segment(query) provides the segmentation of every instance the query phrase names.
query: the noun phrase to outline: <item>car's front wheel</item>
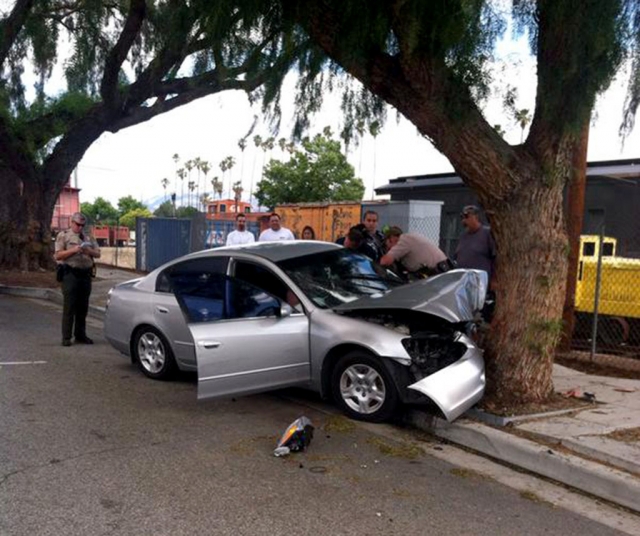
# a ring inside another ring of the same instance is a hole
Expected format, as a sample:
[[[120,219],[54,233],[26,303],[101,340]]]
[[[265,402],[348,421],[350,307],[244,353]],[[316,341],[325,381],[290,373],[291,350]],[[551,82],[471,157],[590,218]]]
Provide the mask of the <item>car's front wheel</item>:
[[[380,422],[390,419],[397,409],[399,404],[399,398],[396,386],[385,366],[376,358],[363,352],[354,351],[340,358],[332,374],[332,390],[334,399],[347,415],[355,419],[371,422]]]
[[[147,376],[154,379],[164,380],[169,379],[174,375],[177,367],[175,361],[172,350],[164,337],[159,331],[154,328],[148,326],[139,329],[134,336],[133,345],[133,350],[134,358],[142,372]]]

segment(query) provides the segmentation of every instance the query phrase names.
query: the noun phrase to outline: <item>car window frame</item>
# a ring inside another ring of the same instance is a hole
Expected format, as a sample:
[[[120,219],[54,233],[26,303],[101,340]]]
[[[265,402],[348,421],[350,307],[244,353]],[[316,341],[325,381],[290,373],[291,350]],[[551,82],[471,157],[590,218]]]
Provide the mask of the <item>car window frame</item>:
[[[272,266],[257,259],[245,256],[237,256],[233,255],[230,259],[228,272],[231,277],[262,289],[269,294],[292,307],[291,315],[308,315],[309,308],[306,302],[308,301],[303,292],[299,289],[282,273],[277,273],[281,270],[275,265]],[[238,263],[242,263],[254,265],[269,273],[276,278],[290,291],[294,294],[298,301],[300,309],[288,303],[287,298],[281,298],[264,288],[251,281],[246,281],[236,277],[236,268]]]
[[[226,255],[217,255],[215,256],[207,256],[185,259],[172,264],[161,271],[156,277],[154,288],[155,292],[166,294],[172,294],[174,293],[167,274],[177,270],[182,267],[189,264],[194,264],[207,261],[217,262],[219,260],[223,260],[225,264],[224,267],[224,271],[217,271],[212,273],[220,273],[224,275],[228,275],[230,263],[230,256]],[[165,283],[164,279],[166,279],[166,290],[159,286]]]

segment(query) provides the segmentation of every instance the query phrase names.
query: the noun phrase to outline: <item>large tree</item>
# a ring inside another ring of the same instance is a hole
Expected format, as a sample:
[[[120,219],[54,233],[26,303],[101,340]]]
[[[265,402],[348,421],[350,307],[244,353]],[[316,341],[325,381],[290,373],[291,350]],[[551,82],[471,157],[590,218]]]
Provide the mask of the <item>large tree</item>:
[[[277,71],[286,70],[292,47],[284,45],[282,33],[267,34],[258,26],[246,27],[228,1],[210,2],[206,0],[112,0],[16,0],[10,12],[0,16],[0,261],[2,267],[33,268],[50,264],[50,223],[55,202],[73,170],[91,144],[104,132],[114,133],[207,95],[229,89],[254,90]],[[64,68],[65,84],[47,85],[52,73],[58,68]],[[25,87],[32,71],[36,74],[35,88]]]
[[[625,112],[625,127],[631,127],[640,96],[640,4],[639,0],[512,0],[511,18],[529,36],[537,63],[537,92],[529,133],[521,145],[510,146],[485,119],[480,104],[490,85],[488,65],[496,41],[505,27],[504,3],[481,0],[424,1],[420,0],[307,0],[282,0],[284,18],[298,24],[334,63],[361,82],[367,91],[393,106],[442,152],[483,203],[498,246],[497,280],[499,285],[496,311],[487,347],[488,397],[494,406],[545,400],[552,392],[552,354],[560,332],[569,247],[563,212],[563,190],[577,162],[584,158],[584,136],[597,95],[606,89],[626,58],[631,58],[632,82]],[[331,72],[319,61],[307,61],[308,95],[314,96],[313,108],[322,94],[312,73]],[[357,113],[361,113],[362,107],[348,106]]]
[[[272,208],[279,204],[301,202],[344,201],[358,201],[362,199],[365,190],[362,180],[355,177],[354,169],[348,162],[340,147],[340,142],[332,139],[330,131],[326,128],[323,134],[318,134],[311,139],[307,138],[303,139],[301,149],[293,151],[289,161],[271,160],[264,171],[264,179],[259,182],[255,196],[260,205]]]

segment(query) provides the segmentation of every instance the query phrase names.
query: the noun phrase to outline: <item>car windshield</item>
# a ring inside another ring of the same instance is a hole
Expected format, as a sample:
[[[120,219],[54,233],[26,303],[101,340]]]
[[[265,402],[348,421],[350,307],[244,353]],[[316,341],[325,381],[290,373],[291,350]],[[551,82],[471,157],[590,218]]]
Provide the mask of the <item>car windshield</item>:
[[[280,261],[278,265],[315,304],[322,308],[329,308],[353,301],[361,297],[385,292],[404,283],[399,277],[374,262],[366,256],[353,252],[347,249],[339,249]]]

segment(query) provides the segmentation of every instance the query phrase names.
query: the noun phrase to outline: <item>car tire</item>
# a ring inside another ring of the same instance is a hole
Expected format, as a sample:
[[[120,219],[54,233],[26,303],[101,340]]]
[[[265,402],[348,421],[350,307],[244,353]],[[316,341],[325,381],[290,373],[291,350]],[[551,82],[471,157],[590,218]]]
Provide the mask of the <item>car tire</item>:
[[[390,419],[395,413],[399,405],[399,398],[397,388],[389,372],[380,360],[364,352],[356,351],[347,354],[339,359],[332,373],[331,386],[333,397],[337,405],[351,418],[369,422],[382,422]]]
[[[134,336],[133,343],[133,357],[141,371],[147,376],[153,379],[164,380],[171,379],[175,374],[177,367],[172,350],[165,337],[156,329],[148,326],[147,326],[137,330]]]

